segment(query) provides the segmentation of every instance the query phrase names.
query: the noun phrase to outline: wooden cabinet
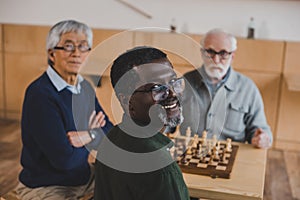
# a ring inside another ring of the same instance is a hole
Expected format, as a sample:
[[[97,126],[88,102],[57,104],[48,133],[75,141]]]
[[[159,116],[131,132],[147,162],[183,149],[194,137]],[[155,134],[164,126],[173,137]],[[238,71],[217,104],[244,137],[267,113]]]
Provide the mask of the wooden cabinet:
[[[82,73],[90,75],[101,75],[101,87],[96,88],[96,92],[98,99],[103,107],[104,110],[112,122],[116,123],[121,121],[123,111],[116,97],[113,89],[110,82],[110,71],[111,65],[114,59],[119,55],[129,49],[133,47],[133,37],[134,33],[129,31],[98,30],[94,30],[94,48],[90,54],[87,63],[84,67]]]
[[[110,67],[114,59],[119,55],[129,49],[133,47],[133,33],[129,31],[107,30],[94,30],[94,46],[92,50],[89,55],[86,65],[83,67],[82,72],[83,74],[87,74],[102,75],[109,76]]]
[[[284,78],[282,82],[280,100],[279,109],[279,113],[277,131],[277,136],[275,146],[276,148],[294,150],[300,150],[300,137],[298,137],[300,128],[299,120],[300,118],[300,65],[299,61],[300,43],[298,42],[286,42],[286,50],[283,75]]]
[[[143,45],[147,45],[159,48],[166,52],[168,55],[168,57],[174,66],[178,74],[181,75],[186,72],[196,68],[201,65],[202,61],[200,54],[200,47],[199,43],[201,36],[197,35],[189,35],[177,33],[155,32],[146,32],[136,31],[135,33],[134,46]]]
[[[4,76],[3,59],[3,50],[2,29],[3,31],[2,26],[4,26],[0,24],[0,118],[4,118],[6,117],[5,112],[5,104],[4,93],[5,95],[4,86],[4,82],[5,78]]]
[[[49,29],[48,27],[11,25],[7,24],[3,25],[4,43],[4,48],[5,50],[4,55],[5,59],[4,64],[5,70],[5,80],[4,82],[5,98],[6,105],[5,106],[7,119],[20,119],[21,111],[25,90],[29,84],[31,82],[41,74],[43,73],[47,66],[47,57],[45,43],[46,45],[46,37]]]
[[[235,56],[233,65],[234,65],[236,69],[253,71],[262,72],[268,72],[281,73],[282,69],[284,53],[284,42],[282,41],[261,40],[257,40],[238,38],[238,48]]]

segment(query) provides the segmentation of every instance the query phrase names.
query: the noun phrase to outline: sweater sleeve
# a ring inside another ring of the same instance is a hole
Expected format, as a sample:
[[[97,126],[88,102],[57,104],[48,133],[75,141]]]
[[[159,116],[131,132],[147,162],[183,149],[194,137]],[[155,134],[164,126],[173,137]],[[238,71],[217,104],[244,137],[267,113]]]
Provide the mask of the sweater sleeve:
[[[68,140],[66,133],[66,124],[70,123],[70,114],[66,112],[63,112],[63,103],[58,101],[54,94],[49,94],[49,91],[43,91],[36,89],[31,89],[26,93],[23,109],[22,124],[23,140],[33,140],[35,145],[42,151],[43,156],[45,156],[50,164],[55,168],[59,170],[66,170],[79,167],[86,163],[88,152],[84,147],[78,148],[73,147]],[[27,141],[28,146],[33,143],[32,141]]]
[[[103,130],[106,135],[109,131],[113,126],[113,125],[108,116],[105,112],[103,108],[101,106],[96,96],[95,97],[95,105],[96,111],[97,113],[101,111],[102,111],[105,116],[106,123],[104,127],[102,127]]]
[[[93,96],[95,96],[94,103],[95,101],[95,108],[97,115],[101,110],[105,116],[105,119],[106,123],[104,127],[98,128],[94,130],[98,133],[96,137],[93,141],[86,145],[86,146],[89,150],[94,149],[98,149],[98,147],[103,137],[103,135],[106,135],[113,126],[113,125],[108,116],[105,112],[101,105],[100,104],[98,100],[98,99],[94,93],[93,92]]]

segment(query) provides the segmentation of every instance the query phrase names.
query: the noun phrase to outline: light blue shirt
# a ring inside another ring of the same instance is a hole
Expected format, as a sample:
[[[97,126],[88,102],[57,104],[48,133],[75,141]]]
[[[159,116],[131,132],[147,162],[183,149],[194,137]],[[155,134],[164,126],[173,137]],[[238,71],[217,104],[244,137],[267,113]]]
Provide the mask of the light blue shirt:
[[[50,79],[53,84],[57,90],[58,92],[66,88],[74,94],[79,94],[81,89],[81,87],[80,83],[84,80],[82,76],[80,75],[77,76],[78,80],[77,85],[71,85],[66,82],[51,66],[48,66],[46,72]]]
[[[196,69],[184,75],[187,84],[183,96],[183,102],[182,100],[184,121],[180,126],[180,130],[183,135],[186,131],[187,127],[191,127],[192,133],[196,133],[202,136],[202,132],[206,130],[208,134],[208,137],[214,134],[218,136],[221,141],[230,138],[234,141],[251,143],[251,140],[257,128],[261,128],[268,133],[272,143],[272,133],[265,117],[263,100],[261,96],[260,92],[255,84],[251,79],[236,71],[231,66],[228,72],[229,72],[223,80],[223,84],[216,88],[209,88],[210,86],[205,81],[204,70],[203,67],[200,69]],[[214,91],[210,90],[217,89]]]

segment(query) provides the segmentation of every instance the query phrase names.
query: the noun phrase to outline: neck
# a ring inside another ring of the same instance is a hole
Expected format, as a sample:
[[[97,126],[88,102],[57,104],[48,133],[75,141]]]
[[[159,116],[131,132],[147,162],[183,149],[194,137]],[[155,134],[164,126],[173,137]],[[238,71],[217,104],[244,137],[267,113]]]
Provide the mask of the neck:
[[[73,74],[75,75],[70,75],[62,78],[69,84],[72,85],[76,85],[77,83],[77,75]]]
[[[72,85],[76,85],[77,83],[77,75],[79,74],[75,73],[64,73],[64,71],[58,70],[53,66],[51,66],[58,75],[69,84]]]
[[[211,83],[211,84],[216,85],[220,82],[221,82],[223,78],[220,79],[216,78],[209,78],[209,79]]]

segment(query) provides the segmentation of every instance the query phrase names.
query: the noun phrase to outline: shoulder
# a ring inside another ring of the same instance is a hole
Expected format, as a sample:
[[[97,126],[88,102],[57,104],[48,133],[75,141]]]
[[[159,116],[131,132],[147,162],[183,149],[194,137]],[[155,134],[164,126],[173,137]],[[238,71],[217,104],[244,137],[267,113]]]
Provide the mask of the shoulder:
[[[39,93],[46,93],[52,90],[54,90],[54,88],[49,78],[46,73],[43,73],[42,75],[29,84],[29,85],[26,90],[26,93],[34,93],[32,94]]]
[[[188,72],[187,72],[183,75],[186,79],[191,80],[195,80],[195,79],[199,80],[200,77],[202,80],[202,76],[200,74],[199,69],[195,69],[193,70],[192,70]]]
[[[240,72],[239,72],[232,70],[232,75],[231,73],[232,79],[233,77],[234,84],[243,86],[244,87],[257,88],[256,84],[255,83],[251,78],[246,75],[245,75]]]
[[[183,75],[184,78],[186,82],[188,82],[188,84],[186,84],[186,86],[188,89],[190,85],[191,86],[194,88],[197,88],[201,86],[202,85],[202,81],[203,79],[199,71],[199,69],[195,69],[193,70],[188,72]]]

